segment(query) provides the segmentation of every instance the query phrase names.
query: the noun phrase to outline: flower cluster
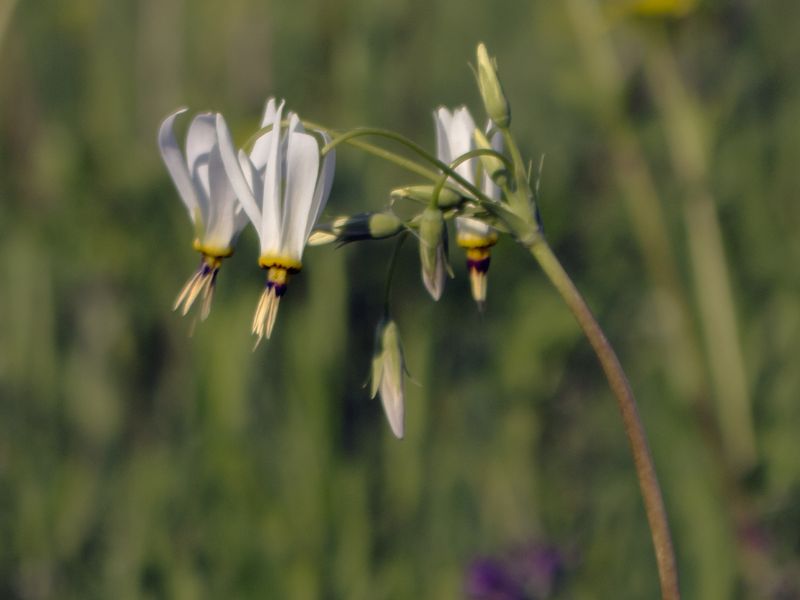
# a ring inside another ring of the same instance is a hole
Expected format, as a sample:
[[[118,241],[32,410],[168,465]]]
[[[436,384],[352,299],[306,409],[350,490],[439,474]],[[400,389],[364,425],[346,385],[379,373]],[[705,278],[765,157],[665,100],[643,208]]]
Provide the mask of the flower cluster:
[[[188,126],[184,151],[177,143],[173,129],[176,120],[186,109],[177,110],[163,121],[158,138],[161,155],[194,226],[194,247],[201,255],[200,266],[179,293],[174,306],[186,315],[199,298],[201,321],[208,316],[222,260],[232,255],[237,239],[248,222],[252,224],[260,241],[259,265],[267,275],[251,326],[257,342],[272,335],[280,302],[291,276],[301,270],[305,245],[383,239],[412,233],[418,240],[423,284],[435,301],[442,296],[447,275],[454,276],[449,264],[447,220],[455,220],[456,244],[465,250],[473,298],[482,310],[486,299],[490,250],[504,231],[521,241],[533,239],[539,232],[524,164],[504,156],[504,139],[513,142],[508,131],[510,112],[493,63],[483,45],[478,46],[477,80],[489,120],[481,130],[465,106],[452,110],[442,107],[434,112],[436,156],[395,134],[372,129],[365,132],[403,142],[436,169],[416,165],[411,170],[431,176],[432,184],[408,186],[391,191],[389,204],[380,211],[340,216],[327,223],[317,223],[330,195],[335,170],[335,146],[365,133],[363,129],[337,135],[320,127],[307,128],[296,114],[285,110],[285,102],[269,98],[252,149],[237,148],[221,113],[199,113]],[[387,307],[377,330],[372,372],[372,397],[379,393],[392,431],[398,438],[403,436],[405,366],[397,324],[389,315],[387,282]],[[401,218],[394,208],[397,202],[408,202],[418,208],[411,217]],[[406,166],[412,162],[381,148],[374,153]]]
[[[194,118],[188,129],[185,154],[181,152],[173,132],[174,119],[186,109],[181,109],[164,120],[159,131],[159,144],[162,156],[195,227],[194,247],[202,256],[201,266],[181,291],[174,305],[186,314],[198,296],[202,296],[201,320],[207,317],[222,259],[231,256],[237,238],[249,219],[260,238],[261,252],[258,263],[267,273],[266,285],[257,307],[252,327],[258,341],[271,335],[280,299],[285,292],[290,274],[301,271],[303,251],[310,232],[328,198],[333,180],[335,154],[332,150],[322,157],[319,138],[305,131],[296,113],[288,112],[285,130],[282,119],[284,104],[269,98],[262,121],[262,129],[268,129],[255,143],[249,155],[242,150],[236,151],[224,119],[220,113],[201,113]],[[326,134],[318,132],[323,143],[330,141]]]

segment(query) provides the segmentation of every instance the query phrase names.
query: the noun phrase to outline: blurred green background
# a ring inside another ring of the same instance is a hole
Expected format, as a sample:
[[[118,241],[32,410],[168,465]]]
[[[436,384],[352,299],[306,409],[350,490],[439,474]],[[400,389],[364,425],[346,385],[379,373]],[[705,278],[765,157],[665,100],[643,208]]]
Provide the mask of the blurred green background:
[[[637,9],[611,1],[315,0],[83,0],[44,2],[1,0],[0,19],[0,598],[465,598],[472,561],[481,556],[503,562],[524,545],[546,544],[560,556],[561,576],[549,592],[528,597],[641,599],[658,597],[655,563],[633,468],[615,405],[588,345],[529,255],[506,239],[495,248],[486,314],[474,308],[459,248],[451,252],[457,275],[438,304],[431,303],[421,284],[416,249],[406,244],[395,285],[395,309],[414,384],[408,386],[406,440],[395,441],[365,383],[392,243],[310,248],[282,306],[273,339],[253,352],[249,325],[262,285],[255,235],[249,230],[222,271],[211,317],[188,336],[190,322],[169,309],[197,263],[187,216],[155,147],[157,125],[176,106],[223,111],[240,143],[254,130],[267,95],[278,95],[303,116],[341,129],[361,125],[395,128],[433,149],[432,109],[466,103],[484,119],[469,64],[480,40],[496,55],[513,113],[512,130],[535,164],[545,154],[540,205],[548,237],[614,342],[639,399],[665,493],[686,599],[800,598],[800,269],[800,43],[797,0],[644,1]],[[418,182],[406,172],[343,146],[327,215],[382,208],[393,185]]]

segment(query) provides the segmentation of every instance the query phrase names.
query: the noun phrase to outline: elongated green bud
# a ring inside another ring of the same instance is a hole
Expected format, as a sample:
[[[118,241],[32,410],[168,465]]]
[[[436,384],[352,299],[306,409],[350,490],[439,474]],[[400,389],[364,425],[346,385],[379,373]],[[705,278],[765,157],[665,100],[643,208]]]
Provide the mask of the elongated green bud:
[[[404,228],[401,220],[391,212],[382,212],[378,213],[374,213],[369,217],[368,224],[369,234],[372,239],[381,239],[393,236],[401,232]]]
[[[489,57],[485,44],[479,43],[477,50],[477,78],[480,91],[487,114],[498,127],[505,129],[509,128],[511,116],[509,105],[499,80],[494,59]]]
[[[420,254],[423,283],[434,300],[438,300],[441,296],[444,286],[447,270],[447,235],[443,216],[441,210],[428,206],[421,214],[419,226],[420,248]]]
[[[399,200],[403,199],[415,201],[426,205],[430,204],[435,186],[431,185],[414,185],[392,190],[391,197],[395,200]],[[446,210],[460,205],[465,199],[459,192],[448,186],[444,186],[440,192],[437,205],[441,209]]]
[[[379,394],[388,421],[393,434],[398,438],[402,439],[404,434],[404,385],[405,365],[397,324],[389,318],[381,321],[376,330],[375,351],[372,362],[371,387],[371,398]]]
[[[367,212],[354,215],[337,217],[330,223],[318,225],[307,241],[309,245],[322,245],[327,243],[336,242],[343,244],[356,241],[382,239],[393,236],[401,232],[404,227],[403,222],[390,211],[372,213]]]

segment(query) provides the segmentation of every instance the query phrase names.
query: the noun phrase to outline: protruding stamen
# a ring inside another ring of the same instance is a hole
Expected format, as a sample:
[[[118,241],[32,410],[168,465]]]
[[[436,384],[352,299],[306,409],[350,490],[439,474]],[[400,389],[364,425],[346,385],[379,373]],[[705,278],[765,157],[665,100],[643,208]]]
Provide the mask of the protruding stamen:
[[[209,315],[216,284],[216,281],[219,270],[218,268],[213,270],[207,284],[203,297],[201,308],[201,314],[200,316],[201,320],[205,320]]]
[[[266,284],[258,303],[252,323],[252,332],[258,337],[254,349],[258,346],[264,336],[269,340],[275,322],[281,298],[286,291],[290,270],[280,266],[269,266]]]
[[[467,257],[467,265],[470,278],[472,295],[478,306],[479,310],[483,311],[487,290],[487,276],[491,259],[490,255],[491,253],[490,247],[482,247],[478,248],[469,248],[466,253]]]
[[[186,316],[197,298],[201,298],[201,308],[200,319],[205,320],[209,314],[217,277],[221,262],[219,257],[204,256],[198,269],[186,283],[176,298],[173,310],[178,310],[182,305],[181,314]]]

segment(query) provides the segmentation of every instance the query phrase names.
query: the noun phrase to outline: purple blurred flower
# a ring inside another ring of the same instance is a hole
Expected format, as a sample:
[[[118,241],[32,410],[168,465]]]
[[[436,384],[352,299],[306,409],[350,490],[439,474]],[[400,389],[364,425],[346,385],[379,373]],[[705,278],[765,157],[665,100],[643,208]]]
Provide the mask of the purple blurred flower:
[[[564,569],[565,560],[561,552],[555,547],[537,543],[532,543],[513,548],[503,554],[501,558],[482,557],[473,561],[468,569],[466,581],[466,594],[474,600],[540,600],[550,597],[556,589]]]
[[[482,558],[474,561],[469,567],[467,579],[467,595],[478,600],[525,600],[524,591],[517,582],[515,582],[505,566],[495,559]]]

